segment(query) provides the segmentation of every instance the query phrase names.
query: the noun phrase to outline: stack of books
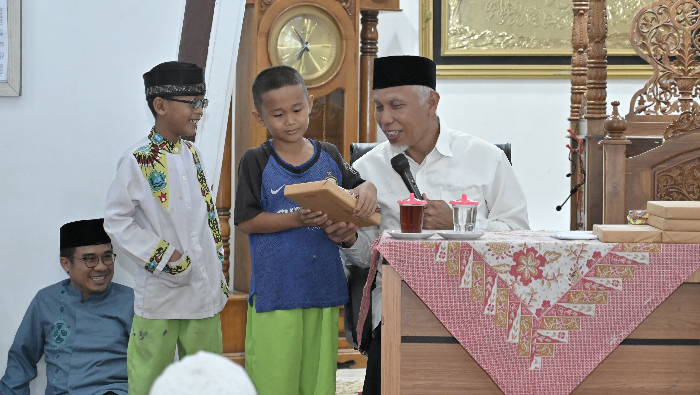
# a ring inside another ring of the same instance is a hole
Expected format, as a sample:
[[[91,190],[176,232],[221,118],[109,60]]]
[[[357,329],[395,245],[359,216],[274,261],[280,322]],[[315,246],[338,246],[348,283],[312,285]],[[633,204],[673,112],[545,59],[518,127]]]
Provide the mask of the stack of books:
[[[700,243],[700,202],[696,201],[650,201],[647,205],[647,210],[649,214],[648,220],[648,224],[662,231],[662,243]]]
[[[594,225],[593,232],[602,242],[617,243],[685,243],[700,244],[700,201],[648,201],[646,210],[648,216],[646,225]]]

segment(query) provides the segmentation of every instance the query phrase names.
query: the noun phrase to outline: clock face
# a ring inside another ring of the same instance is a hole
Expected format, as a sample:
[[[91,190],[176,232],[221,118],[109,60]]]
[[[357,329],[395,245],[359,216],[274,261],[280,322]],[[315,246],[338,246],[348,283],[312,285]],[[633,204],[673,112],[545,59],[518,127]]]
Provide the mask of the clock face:
[[[273,65],[285,65],[295,68],[303,77],[307,85],[313,86],[323,83],[333,76],[339,69],[343,53],[343,40],[337,24],[333,18],[324,11],[319,8],[311,6],[299,6],[285,12],[273,23],[269,45],[270,57]]]

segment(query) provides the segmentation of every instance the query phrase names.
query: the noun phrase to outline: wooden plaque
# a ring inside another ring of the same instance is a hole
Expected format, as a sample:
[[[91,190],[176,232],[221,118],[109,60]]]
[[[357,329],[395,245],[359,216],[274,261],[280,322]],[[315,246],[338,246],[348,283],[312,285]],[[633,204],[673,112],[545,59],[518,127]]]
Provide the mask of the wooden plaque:
[[[292,185],[287,185],[284,192],[285,196],[298,204],[303,208],[325,213],[331,221],[338,222],[355,223],[358,227],[362,227],[379,225],[381,221],[381,216],[378,212],[367,218],[358,218],[353,216],[353,211],[357,203],[357,199],[346,190],[340,187],[330,180],[319,181]]]

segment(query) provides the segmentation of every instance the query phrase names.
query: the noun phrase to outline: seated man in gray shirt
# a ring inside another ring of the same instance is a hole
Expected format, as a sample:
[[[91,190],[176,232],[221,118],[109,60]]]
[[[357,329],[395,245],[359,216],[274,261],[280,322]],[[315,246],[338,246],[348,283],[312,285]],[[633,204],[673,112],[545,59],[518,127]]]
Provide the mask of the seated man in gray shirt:
[[[126,359],[127,346],[133,317],[134,296],[132,288],[112,283],[115,255],[109,238],[103,228],[103,218],[66,223],[60,230],[60,261],[69,278],[40,290],[29,305],[9,351],[6,371],[0,382],[0,391],[3,395],[30,394],[29,384],[37,375],[37,362],[45,355],[47,381],[46,394],[97,395],[109,394],[128,395]]]

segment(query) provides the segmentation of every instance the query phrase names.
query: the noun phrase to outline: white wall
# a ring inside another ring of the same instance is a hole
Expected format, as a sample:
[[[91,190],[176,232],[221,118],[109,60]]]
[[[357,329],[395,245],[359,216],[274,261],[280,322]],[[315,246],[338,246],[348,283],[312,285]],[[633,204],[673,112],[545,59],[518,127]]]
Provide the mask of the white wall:
[[[565,177],[569,170],[566,130],[569,126],[570,80],[550,80],[438,79],[437,90],[441,96],[437,114],[451,127],[495,143],[511,142],[513,167],[526,195],[531,229],[569,230],[569,203],[559,213],[555,209],[566,197],[570,188],[569,179]],[[419,55],[419,2],[414,0],[402,0],[401,5],[403,12],[381,12],[379,16],[379,56],[402,55]],[[608,80],[608,102],[619,100],[622,104],[620,110],[623,116],[627,113],[630,97],[646,82],[638,80]]]
[[[0,319],[3,329],[0,333],[0,376],[5,371],[8,350],[28,304],[38,290],[67,277],[58,264],[59,228],[64,222],[103,216],[106,190],[115,173],[117,160],[121,153],[147,133],[154,122],[145,102],[142,74],[161,61],[176,60],[185,0],[133,0],[111,1],[76,0],[66,1],[33,0],[22,3],[22,97],[0,97],[0,132],[4,148],[0,157]],[[133,286],[132,267],[116,265],[115,282]],[[40,363],[41,375],[32,384],[32,393],[42,393],[45,386],[44,364]]]

